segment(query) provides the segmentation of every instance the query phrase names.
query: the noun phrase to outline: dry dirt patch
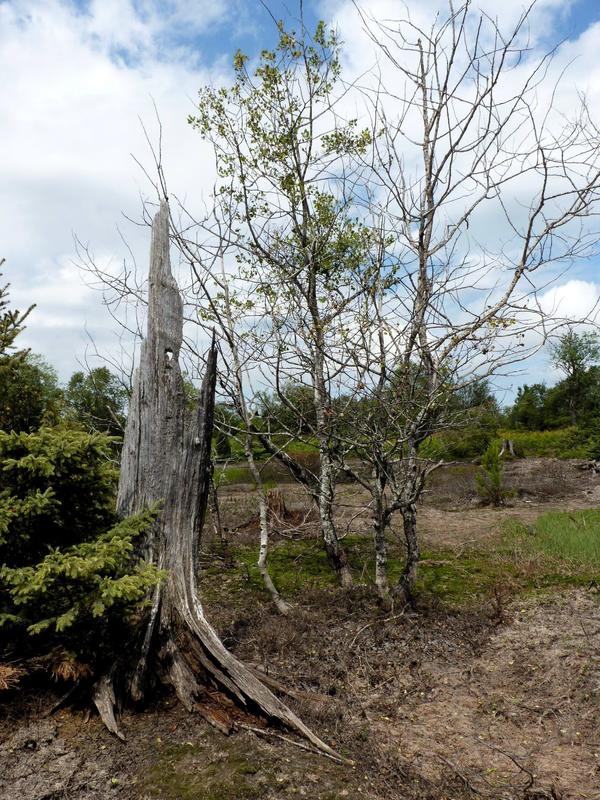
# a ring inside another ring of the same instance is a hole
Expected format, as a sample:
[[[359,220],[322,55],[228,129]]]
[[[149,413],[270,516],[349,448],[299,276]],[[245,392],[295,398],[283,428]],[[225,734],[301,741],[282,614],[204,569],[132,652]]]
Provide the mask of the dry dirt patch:
[[[549,797],[596,800],[600,797],[600,605],[595,593],[578,590],[541,602],[532,600],[515,608],[512,622],[492,636],[479,656],[450,666],[434,662],[424,666],[431,689],[424,697],[414,696],[408,703],[400,699],[395,717],[377,722],[382,735],[424,776],[436,783],[451,769],[471,793],[491,798]]]

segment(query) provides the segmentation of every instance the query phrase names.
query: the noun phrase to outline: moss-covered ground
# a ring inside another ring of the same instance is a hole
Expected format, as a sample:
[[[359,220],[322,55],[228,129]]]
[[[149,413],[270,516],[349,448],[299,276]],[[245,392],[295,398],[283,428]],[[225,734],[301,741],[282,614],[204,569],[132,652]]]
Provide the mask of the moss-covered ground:
[[[422,551],[416,594],[426,602],[433,600],[449,606],[464,607],[496,594],[503,588],[508,588],[512,594],[526,594],[572,586],[585,586],[600,579],[600,510],[589,510],[582,512],[552,512],[541,516],[534,526],[528,526],[512,520],[504,524],[501,536],[481,545],[458,548],[427,548]],[[283,540],[273,543],[269,558],[269,570],[282,595],[293,600],[314,590],[334,589],[336,578],[329,565],[321,543],[313,539]],[[258,545],[231,545],[228,554],[229,565],[225,569],[220,562],[213,562],[204,572],[204,594],[209,600],[218,601],[225,589],[231,603],[263,595],[263,584],[257,567]],[[372,586],[374,578],[373,547],[369,536],[352,535],[343,539],[357,585]],[[389,581],[393,586],[402,572],[404,555],[400,541],[389,540]]]

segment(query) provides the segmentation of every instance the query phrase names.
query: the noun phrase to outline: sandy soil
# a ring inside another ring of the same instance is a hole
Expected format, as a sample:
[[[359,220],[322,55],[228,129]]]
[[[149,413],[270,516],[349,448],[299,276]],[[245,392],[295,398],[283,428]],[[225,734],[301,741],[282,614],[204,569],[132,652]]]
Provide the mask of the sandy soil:
[[[287,698],[308,723],[355,762],[355,766],[338,765],[276,739],[240,732],[226,738],[166,697],[144,712],[126,712],[122,721],[128,740],[123,744],[109,735],[83,705],[47,715],[58,695],[26,687],[21,693],[4,693],[0,713],[0,800],[225,800],[279,800],[301,797],[330,800],[361,797],[384,800],[600,800],[600,599],[595,585],[527,598],[504,598],[500,619],[486,601],[473,608],[452,609],[435,603],[409,611],[381,612],[368,590],[309,592],[295,604],[288,619],[276,615],[267,601],[214,610],[215,624],[238,655],[286,686],[293,694]],[[600,478],[579,470],[576,463],[537,461],[511,465],[515,496],[511,506],[496,511],[475,506],[470,468],[433,482],[418,519],[424,541],[458,550],[472,543],[492,542],[502,522],[511,516],[528,523],[545,511],[600,506]],[[234,487],[224,498],[226,524],[233,530],[253,514],[253,499],[247,487]],[[339,519],[352,532],[368,531],[368,519],[356,513],[364,499],[354,487],[343,487]],[[309,533],[314,524],[299,488],[285,486],[286,504],[295,513],[295,528]]]
[[[107,797],[214,800],[232,798],[378,798],[460,798],[596,800],[600,797],[600,606],[596,592],[575,590],[545,601],[514,606],[510,623],[495,629],[478,617],[405,615],[378,626],[365,627],[364,619],[345,619],[317,654],[313,648],[323,636],[327,612],[318,619],[299,610],[293,625],[300,640],[293,650],[289,642],[291,626],[276,619],[270,629],[270,644],[265,648],[242,636],[237,649],[249,659],[268,655],[272,671],[301,693],[310,689],[317,701],[295,703],[306,718],[357,759],[356,767],[339,766],[281,742],[264,740],[244,732],[225,738],[168,700],[144,714],[125,714],[124,725],[128,741],[123,745],[109,735],[94,718],[87,722],[83,711],[65,710],[48,719],[35,707],[17,719],[5,717],[0,748],[0,800],[49,800],[63,798],[94,800]],[[335,658],[344,642],[350,658]]]
[[[538,604],[530,603],[515,609],[512,622],[490,637],[479,656],[451,665],[435,661],[419,666],[425,691],[390,712],[387,719],[372,720],[387,741],[411,761],[412,766],[435,783],[451,769],[474,794],[500,798],[527,797],[600,798],[600,709],[597,702],[600,689],[600,609],[596,595],[577,590]],[[401,702],[402,678],[397,683],[397,698]]]
[[[581,468],[581,460],[533,459],[510,461],[505,468],[505,483],[515,493],[500,510],[481,505],[475,483],[476,465],[467,464],[441,469],[433,475],[418,511],[418,526],[424,544],[453,547],[481,542],[497,536],[501,525],[508,519],[515,519],[530,525],[541,514],[551,510],[564,511],[600,507],[600,476]],[[340,535],[371,532],[368,512],[369,496],[359,485],[342,484],[338,491],[337,517]],[[234,540],[243,534],[244,524],[256,515],[256,506],[252,488],[247,485],[224,487],[221,496],[224,524],[231,529]],[[303,489],[295,484],[282,484],[282,488],[287,508],[292,512],[293,521],[283,533],[299,535],[314,533],[315,521]],[[396,530],[401,531],[400,517],[392,522]],[[252,527],[249,535],[254,536],[255,531]]]

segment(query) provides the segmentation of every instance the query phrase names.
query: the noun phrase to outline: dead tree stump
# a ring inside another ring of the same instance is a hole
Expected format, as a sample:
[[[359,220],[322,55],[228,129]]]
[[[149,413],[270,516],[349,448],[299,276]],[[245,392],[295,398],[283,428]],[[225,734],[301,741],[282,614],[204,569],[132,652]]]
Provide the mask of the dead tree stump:
[[[503,439],[501,449],[499,455],[501,457],[507,452],[513,457],[515,457],[515,453],[513,441],[509,439]]]
[[[337,755],[322,741],[243,664],[226,649],[205,616],[197,586],[199,541],[208,499],[216,369],[216,348],[211,346],[197,408],[192,414],[187,410],[179,359],[182,341],[183,307],[180,293],[171,272],[169,250],[169,208],[164,200],[153,222],[150,262],[147,334],[142,344],[124,439],[117,505],[120,516],[131,515],[161,500],[163,506],[156,523],[147,534],[141,549],[144,557],[166,571],[167,579],[156,589],[136,655],[118,675],[122,660],[96,683],[94,701],[106,726],[117,735],[122,736],[114,710],[119,698],[115,686],[126,685],[125,695],[138,702],[157,680],[172,685],[183,706],[191,710],[207,686],[214,685],[240,705],[299,732],[323,752]]]

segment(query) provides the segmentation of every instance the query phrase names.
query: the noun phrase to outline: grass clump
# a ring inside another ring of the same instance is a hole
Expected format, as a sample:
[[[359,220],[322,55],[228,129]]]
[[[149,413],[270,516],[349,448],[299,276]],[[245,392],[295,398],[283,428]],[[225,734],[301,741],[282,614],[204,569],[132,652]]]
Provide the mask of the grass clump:
[[[575,567],[588,568],[600,568],[600,510],[586,510],[574,512],[549,512],[539,517],[534,526],[528,527],[514,523],[510,532],[519,539],[525,552],[530,555],[536,553],[554,560],[564,561]]]
[[[488,594],[491,586],[499,580],[507,565],[492,552],[467,551],[459,556],[450,549],[425,550],[419,571],[417,590],[422,596],[429,595],[454,606],[465,605]],[[338,582],[334,572],[329,564],[321,542],[317,538],[278,542],[271,549],[269,557],[269,571],[282,596],[292,599],[313,591],[337,590]],[[266,599],[263,582],[257,567],[258,549],[257,545],[239,545],[230,548],[232,563],[225,579],[221,566],[216,563],[205,567],[203,573],[203,592],[205,598],[218,605],[224,592],[229,603],[245,605],[249,594]],[[369,536],[353,535],[344,538],[349,561],[357,586],[374,585],[375,567],[371,540]],[[403,569],[405,555],[396,543],[389,541],[388,574],[391,586],[396,583]]]
[[[237,742],[231,740],[219,754],[213,753],[209,745],[173,744],[156,751],[154,764],[144,777],[143,787],[146,797],[167,800],[259,800],[263,795],[263,787],[256,781],[255,776],[258,770],[254,763],[252,753],[246,754]],[[261,764],[261,773],[271,778],[271,765]]]
[[[493,551],[468,550],[459,555],[450,549],[424,551],[417,582],[418,593],[423,597],[429,596],[454,607],[466,606],[489,595],[495,586],[504,580],[514,578],[515,569],[512,564]]]
[[[336,577],[328,563],[326,554],[321,542],[315,539],[279,542],[271,549],[269,557],[269,571],[276,585],[284,596],[294,595],[307,588],[323,588],[336,585]],[[258,545],[237,548],[236,559],[247,571],[247,575],[253,585],[262,590],[263,584],[257,565],[258,555]]]

